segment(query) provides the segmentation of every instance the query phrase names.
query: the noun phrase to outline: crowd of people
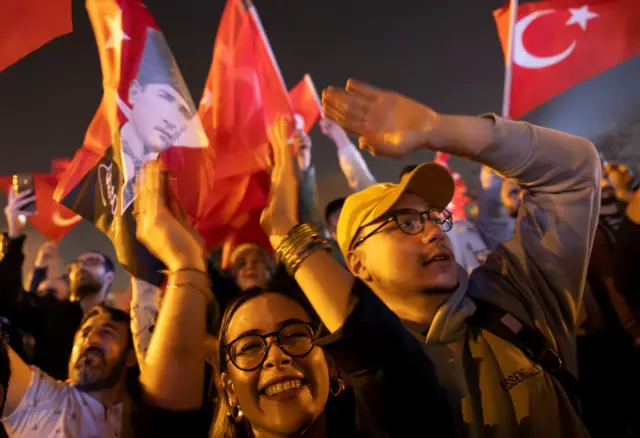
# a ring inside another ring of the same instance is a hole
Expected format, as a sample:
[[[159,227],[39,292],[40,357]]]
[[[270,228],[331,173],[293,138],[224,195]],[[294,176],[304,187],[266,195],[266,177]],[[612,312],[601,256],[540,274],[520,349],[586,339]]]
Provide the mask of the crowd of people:
[[[445,115],[405,96],[350,80],[345,89],[330,87],[323,92],[322,132],[336,143],[340,164],[352,193],[319,209],[310,140],[293,120],[277,118],[271,136],[274,159],[269,200],[260,222],[273,248],[247,243],[235,247],[226,270],[206,250],[168,188],[166,175],[155,160],[144,165],[135,179],[138,193],[134,206],[138,239],[168,268],[166,284],[161,289],[133,277],[129,294],[112,291],[115,264],[106,254],[89,250],[68,263],[68,272],[57,279],[47,275],[53,244],[40,248],[28,287],[22,280],[24,232],[19,216],[34,198],[32,193],[11,194],[5,211],[9,228],[2,241],[0,264],[0,315],[5,342],[0,342],[0,419],[9,437],[142,437],[173,436],[234,438],[249,437],[640,437],[637,412],[640,303],[633,253],[640,248],[640,190],[635,191],[633,175],[623,163],[604,165],[594,145],[584,138],[492,115],[480,117]],[[470,194],[458,193],[452,170],[430,161],[404,169],[396,182],[377,182],[358,151],[399,159],[421,148],[470,159],[482,166],[477,188],[465,214],[456,218],[453,201]],[[346,132],[359,136],[357,147]]]

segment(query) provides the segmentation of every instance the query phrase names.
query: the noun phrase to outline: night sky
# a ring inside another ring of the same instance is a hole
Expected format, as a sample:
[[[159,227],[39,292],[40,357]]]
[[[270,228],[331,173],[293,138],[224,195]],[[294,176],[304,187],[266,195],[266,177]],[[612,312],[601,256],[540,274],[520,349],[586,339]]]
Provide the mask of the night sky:
[[[502,55],[491,12],[503,3],[498,0],[275,0],[254,0],[288,86],[294,86],[306,72],[311,74],[319,90],[330,84],[342,85],[350,76],[407,94],[445,113],[475,114],[500,111],[504,71]],[[0,74],[0,143],[2,152],[0,175],[31,171],[48,172],[52,158],[72,156],[80,144],[102,96],[101,77],[97,49],[83,1],[74,1],[74,32],[50,43]],[[594,138],[613,123],[639,108],[640,89],[635,78],[640,77],[640,58],[636,58],[567,92],[530,114],[527,119],[537,123]],[[214,37],[224,4],[223,0],[147,0],[146,4],[167,38],[195,101],[199,101],[211,60]],[[315,128],[312,134],[321,205],[336,197],[347,194],[346,182],[338,167],[335,146]],[[63,260],[70,260],[83,250],[99,249],[113,255],[110,241],[89,224],[83,223],[61,241],[59,254]],[[430,152],[420,152],[400,162],[366,156],[373,174],[380,180],[396,180],[402,166],[431,159]],[[36,249],[44,240],[36,231],[28,230],[26,267],[30,266]],[[452,161],[471,186],[478,166],[463,161]],[[123,288],[127,280],[120,270],[116,287]]]

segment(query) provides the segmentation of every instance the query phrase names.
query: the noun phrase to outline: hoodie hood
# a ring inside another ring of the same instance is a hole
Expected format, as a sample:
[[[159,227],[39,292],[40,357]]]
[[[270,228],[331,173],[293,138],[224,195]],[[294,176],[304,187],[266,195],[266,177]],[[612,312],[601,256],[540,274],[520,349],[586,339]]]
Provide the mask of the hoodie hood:
[[[467,296],[468,280],[468,276],[465,270],[458,264],[458,269],[459,285],[452,295],[440,306],[429,328],[426,338],[426,343],[448,343],[461,338],[464,334],[466,327],[465,320],[476,311],[476,306],[471,299]]]

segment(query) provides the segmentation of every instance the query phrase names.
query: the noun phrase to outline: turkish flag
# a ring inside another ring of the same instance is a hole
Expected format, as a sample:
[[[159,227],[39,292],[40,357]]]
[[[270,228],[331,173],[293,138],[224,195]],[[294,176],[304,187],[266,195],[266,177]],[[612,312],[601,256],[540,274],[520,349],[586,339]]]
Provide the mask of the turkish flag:
[[[64,169],[65,164],[69,164],[69,160],[54,160],[52,163],[52,170],[51,174],[34,173],[34,181],[36,197],[36,214],[27,217],[28,222],[43,235],[49,240],[56,242],[73,229],[83,218],[57,202],[52,198],[61,173]],[[7,195],[12,188],[12,176],[0,178],[0,187]]]
[[[0,0],[0,72],[55,38],[72,32],[72,0]]]
[[[449,154],[441,152],[436,152],[434,159],[434,162],[448,169],[448,170],[454,181],[454,186],[455,188],[454,195],[447,208],[452,213],[454,221],[457,220],[466,220],[467,218],[466,209],[470,201],[469,197],[467,196],[468,190],[466,185],[460,174],[450,167],[448,162],[449,158]]]
[[[174,145],[193,147],[206,147],[208,142],[194,104],[166,41],[144,4],[139,0],[88,0],[86,4],[96,37],[102,70],[104,90],[103,99],[87,131],[84,142],[58,184],[55,195],[56,199],[94,224],[110,238],[115,247],[119,262],[135,277],[159,286],[164,278],[159,272],[163,267],[136,238],[136,224],[131,211],[136,194],[134,190],[137,172],[145,162],[158,158],[159,154]]]
[[[511,62],[512,74],[509,107],[508,116],[516,119],[568,89],[617,65],[637,55],[640,51],[640,2],[636,0],[584,0],[579,2],[559,1],[533,2],[519,6],[515,25],[513,29],[513,54]],[[506,60],[507,59],[510,19],[509,5],[493,12]]]
[[[199,108],[199,114],[210,142],[210,147],[202,150],[170,150],[163,154],[163,161],[172,177],[171,186],[191,222],[209,249],[222,246],[229,239],[237,242],[239,230],[243,230],[241,240],[260,231],[256,218],[267,203],[269,188],[268,170],[271,162],[267,126],[272,123],[277,115],[294,117],[284,82],[255,8],[246,6],[242,0],[228,0],[220,22],[214,46],[212,63]],[[248,222],[258,227],[248,232]]]
[[[305,74],[303,78],[289,93],[290,98],[297,122],[302,125],[305,133],[309,133],[315,123],[319,120],[322,115],[321,103],[315,86],[309,74]]]

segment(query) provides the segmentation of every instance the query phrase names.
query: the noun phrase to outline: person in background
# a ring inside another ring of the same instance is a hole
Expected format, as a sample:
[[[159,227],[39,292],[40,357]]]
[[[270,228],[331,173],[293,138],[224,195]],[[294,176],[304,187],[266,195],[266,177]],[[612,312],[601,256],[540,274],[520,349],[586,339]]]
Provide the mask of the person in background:
[[[318,122],[323,133],[333,141],[336,147],[340,166],[352,191],[360,191],[376,183],[375,179],[371,173],[359,150],[351,141],[340,125],[332,120],[324,117]]]
[[[638,436],[640,432],[640,419],[638,419],[640,382],[636,371],[639,365],[640,328],[637,323],[640,319],[638,292],[638,255],[640,248],[637,220],[634,212],[638,210],[640,195],[632,190],[632,176],[626,165],[604,162],[603,167],[603,176],[600,183],[602,195],[600,213],[587,277],[602,320],[601,326],[579,338],[580,376],[583,389],[584,419],[594,438],[613,436],[628,437]],[[624,375],[625,379],[620,380],[602,379],[602,375]],[[587,308],[587,319],[591,317]]]
[[[297,154],[296,171],[299,183],[298,188],[299,212],[301,221],[312,224],[322,235],[330,235],[329,225],[321,214],[318,201],[315,169],[312,163],[311,149],[312,143],[308,135],[302,130],[303,126],[297,118],[293,130],[292,143]],[[342,152],[355,148],[341,128],[333,122],[323,119],[319,122],[323,133],[335,142],[339,152],[340,158]],[[354,171],[353,175],[361,175],[357,178],[353,178],[352,182],[362,184],[363,175],[357,170],[363,165],[367,175],[366,165],[360,156],[361,163],[348,167]],[[342,256],[335,240],[331,239],[332,251],[335,258],[342,262]],[[344,156],[344,163],[350,163],[353,156],[349,151]],[[358,150],[354,151],[359,156]]]
[[[28,289],[30,293],[37,293],[41,283],[47,279],[50,261],[55,257],[56,247],[56,243],[47,240],[38,250],[34,263],[34,268],[29,283],[30,285]],[[52,283],[48,288],[55,287]]]
[[[35,294],[39,297],[52,297],[59,301],[68,301],[70,297],[70,284],[68,274],[62,276],[49,279],[45,279],[38,283],[37,289],[35,290]]]
[[[478,117],[443,115],[405,96],[350,80],[345,90],[331,87],[322,93],[325,116],[341,121],[343,128],[360,135],[359,146],[375,154],[399,159],[420,148],[472,158],[519,184],[524,193],[513,238],[497,247],[485,264],[475,269],[469,279],[457,266],[445,234],[451,221],[445,210],[454,193],[454,183],[447,170],[433,163],[423,163],[401,184],[379,184],[347,198],[337,228],[338,240],[351,273],[362,281],[398,315],[417,337],[425,339],[425,352],[434,362],[440,381],[447,388],[462,436],[525,437],[558,436],[586,437],[590,436],[580,418],[576,392],[577,378],[576,332],[588,261],[598,218],[600,166],[596,148],[587,140],[560,132],[494,116]],[[331,289],[317,292],[314,306],[331,308],[337,316],[348,309],[348,296],[338,296]],[[362,343],[376,343],[363,337]]]
[[[336,239],[336,229],[340,214],[346,198],[338,198],[328,203],[325,209],[325,221],[326,225],[327,237],[335,241]]]
[[[75,261],[69,264],[70,295],[68,300],[61,301],[52,296],[41,297],[36,294],[26,293],[22,286],[22,268],[24,261],[23,245],[26,238],[23,225],[18,216],[29,213],[22,210],[29,195],[22,193],[15,197],[10,194],[8,204],[5,210],[9,231],[4,237],[6,244],[0,263],[0,299],[2,311],[15,326],[32,335],[35,341],[34,364],[54,378],[65,381],[68,376],[68,364],[73,344],[73,339],[85,312],[90,308],[103,302],[114,280],[114,265],[108,256],[96,251],[82,253]]]
[[[512,180],[504,180],[504,181],[501,187],[501,199],[504,206],[509,216],[515,219],[516,218],[521,205],[524,193],[520,186],[516,182]]]
[[[629,304],[633,313],[635,321],[640,321],[640,274],[638,270],[638,255],[640,252],[640,189],[633,191],[631,196],[624,197],[629,201],[625,208],[623,217],[615,233],[615,261],[613,273],[614,280],[616,287]],[[627,180],[625,175],[621,175],[621,181]],[[630,192],[628,185],[626,190]]]
[[[127,370],[135,366],[136,360],[132,346],[129,316],[122,311],[104,306],[96,306],[86,312],[74,338],[73,351],[68,363],[69,382],[58,381],[35,367],[30,367],[9,348],[9,355],[11,372],[3,415],[1,420],[11,437],[36,437],[62,435],[74,438],[99,437],[116,437],[121,435],[130,408],[124,406],[127,399]]]
[[[496,171],[487,166],[483,165],[480,172],[479,185],[477,189],[476,200],[478,214],[472,220],[487,246],[491,250],[495,250],[499,244],[505,243],[513,237],[515,229],[515,217],[507,206],[503,202],[502,191],[505,186],[513,187],[512,183],[504,180]],[[519,203],[513,204],[513,207],[519,208]],[[518,191],[520,190],[516,183]]]
[[[231,274],[239,288],[243,291],[256,287],[264,287],[269,281],[275,270],[275,264],[272,256],[260,245],[251,243],[245,243],[234,248],[230,258],[230,270]]]
[[[23,232],[25,218],[33,213],[22,209],[36,200],[31,191],[25,191],[16,195],[10,190],[8,196],[8,202],[4,210],[7,221],[8,231],[0,235],[0,322],[9,339],[9,343],[18,354],[26,360],[33,358],[29,348],[29,335],[17,323],[13,310],[17,302],[21,299],[22,287],[22,260],[17,260],[25,239]]]

